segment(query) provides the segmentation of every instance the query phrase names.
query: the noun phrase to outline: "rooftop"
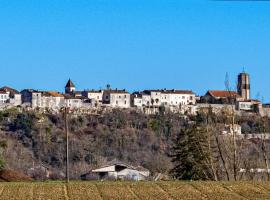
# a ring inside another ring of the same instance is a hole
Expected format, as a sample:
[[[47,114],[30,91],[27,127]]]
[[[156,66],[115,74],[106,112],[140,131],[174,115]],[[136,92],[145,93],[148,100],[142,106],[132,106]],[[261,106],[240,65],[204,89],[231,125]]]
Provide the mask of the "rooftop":
[[[191,90],[178,90],[172,89],[170,90],[164,89],[160,90],[144,90],[143,92],[147,93],[154,92],[159,92],[165,94],[191,94],[189,95],[194,94]]]
[[[65,87],[67,88],[70,87],[68,88],[72,87],[75,87],[74,83],[70,80],[72,79],[69,79]]]
[[[233,98],[237,97],[241,97],[236,93],[238,92],[233,91],[217,90],[210,90],[206,93],[209,93],[211,96],[219,98],[224,98],[235,97]]]

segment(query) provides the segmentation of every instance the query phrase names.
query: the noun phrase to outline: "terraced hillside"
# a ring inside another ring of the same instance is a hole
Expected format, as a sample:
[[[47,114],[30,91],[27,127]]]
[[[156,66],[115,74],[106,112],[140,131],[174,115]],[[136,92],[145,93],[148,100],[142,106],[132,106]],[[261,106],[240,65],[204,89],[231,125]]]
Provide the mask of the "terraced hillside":
[[[197,182],[175,182],[72,182],[67,185],[63,183],[56,182],[46,183],[0,183],[0,200],[7,200],[11,199],[16,200],[22,199],[27,200],[66,200],[111,199],[140,199],[145,200],[149,199],[160,200],[166,199],[189,200],[207,199],[220,200],[261,200],[270,199],[270,183],[266,182]]]

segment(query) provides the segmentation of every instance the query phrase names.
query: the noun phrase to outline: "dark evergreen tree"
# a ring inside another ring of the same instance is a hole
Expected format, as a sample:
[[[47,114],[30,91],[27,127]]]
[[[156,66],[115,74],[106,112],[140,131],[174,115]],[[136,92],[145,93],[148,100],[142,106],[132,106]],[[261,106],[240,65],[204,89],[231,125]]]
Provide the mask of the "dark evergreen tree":
[[[207,142],[206,131],[204,127],[198,127],[197,124],[191,126],[188,128],[181,131],[174,147],[172,157],[173,157],[172,161],[175,165],[172,171],[171,171],[174,178],[178,179],[187,180],[214,180],[213,174],[211,171],[210,162],[209,164],[210,157],[210,153],[207,148]]]

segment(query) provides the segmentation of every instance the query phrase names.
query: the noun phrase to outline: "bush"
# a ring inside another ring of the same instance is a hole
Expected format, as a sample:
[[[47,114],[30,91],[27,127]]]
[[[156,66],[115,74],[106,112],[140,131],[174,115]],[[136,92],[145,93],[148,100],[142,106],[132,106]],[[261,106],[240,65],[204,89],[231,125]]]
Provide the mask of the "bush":
[[[19,113],[13,123],[10,124],[10,130],[13,131],[21,130],[28,136],[30,135],[32,130],[33,130],[34,126],[35,115],[31,114]]]

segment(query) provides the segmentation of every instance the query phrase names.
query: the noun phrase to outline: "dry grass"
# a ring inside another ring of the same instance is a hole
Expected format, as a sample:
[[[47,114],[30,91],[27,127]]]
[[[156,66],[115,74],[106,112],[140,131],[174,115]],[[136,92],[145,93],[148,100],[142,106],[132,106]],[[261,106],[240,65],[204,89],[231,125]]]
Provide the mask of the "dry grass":
[[[67,185],[61,182],[39,183],[0,183],[0,200],[7,200],[11,199],[16,200],[22,199],[29,200],[75,200],[79,199],[81,200],[122,199],[126,200],[131,199],[138,199],[147,200],[151,199],[156,200],[165,200],[169,199],[186,200],[198,200],[202,199],[225,200],[244,200],[248,199],[253,200],[261,200],[270,199],[270,183],[266,182],[189,182],[174,181],[170,182],[72,182]]]

